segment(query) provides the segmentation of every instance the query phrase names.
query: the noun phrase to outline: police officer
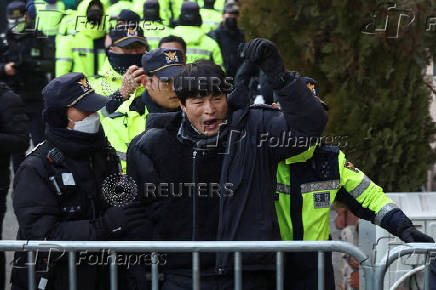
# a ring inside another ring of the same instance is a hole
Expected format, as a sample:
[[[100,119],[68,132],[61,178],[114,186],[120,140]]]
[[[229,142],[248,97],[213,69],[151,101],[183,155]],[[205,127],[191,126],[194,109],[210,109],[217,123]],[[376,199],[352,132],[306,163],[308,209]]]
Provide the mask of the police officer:
[[[20,95],[25,105],[26,112],[30,121],[29,125],[33,143],[35,145],[41,142],[44,137],[44,124],[42,120],[42,97],[40,93],[42,89],[48,82],[54,69],[54,49],[47,39],[41,32],[30,30],[33,24],[28,14],[26,13],[25,4],[20,1],[12,1],[7,8],[7,15],[9,27],[6,37],[2,40],[4,52],[0,56],[0,79],[7,83],[14,92]],[[24,153],[14,156],[16,167],[24,158]]]
[[[164,37],[168,36],[170,34],[170,30],[167,22],[162,19],[160,11],[160,3],[156,0],[147,0],[143,5],[142,10],[143,8],[143,21],[141,25],[145,32],[144,32],[151,49],[158,48],[158,44],[160,40]]]
[[[43,90],[44,102],[44,118],[48,125],[47,137],[23,162],[14,179],[13,207],[19,226],[17,240],[56,240],[99,241],[119,239],[130,230],[136,227],[136,222],[144,224],[143,211],[133,204],[117,207],[105,202],[102,192],[102,183],[108,177],[119,176],[120,170],[119,161],[113,149],[107,142],[96,111],[102,108],[107,103],[107,98],[95,93],[82,73],[69,73],[51,81]],[[54,261],[40,252],[37,262],[36,285],[46,285],[45,289],[68,289],[68,267],[66,259],[57,256]],[[107,266],[103,261],[98,265],[85,262],[77,266],[77,289],[108,289]],[[24,253],[16,252],[12,274],[12,289],[27,289],[27,276],[26,259]]]
[[[221,21],[221,11],[215,10],[214,7],[216,1],[214,0],[204,0],[204,6],[200,9],[200,13],[203,21],[202,26],[203,30],[207,33],[212,30],[217,28]]]
[[[238,69],[242,65],[242,60],[238,54],[238,48],[239,44],[245,42],[245,36],[242,30],[238,28],[239,10],[238,6],[234,3],[227,3],[224,8],[222,15],[222,20],[217,29],[210,31],[207,35],[214,39],[219,45],[223,58],[224,66],[228,75],[234,77]]]
[[[108,23],[105,14],[105,7],[103,3],[98,0],[85,0],[79,4],[77,11],[77,15],[75,19],[75,26],[77,30],[75,34],[58,37],[56,41],[56,63],[55,72],[56,76],[60,76],[69,72],[81,72],[88,76],[96,75],[103,65],[106,57],[105,36]]]
[[[172,48],[181,50],[181,51],[183,55],[184,61],[186,64],[186,43],[183,39],[183,38],[172,35],[168,35],[170,36],[164,37],[159,41],[158,47],[161,48]]]
[[[142,67],[146,76],[142,76],[141,81],[142,85],[145,89],[141,95],[124,102],[116,111],[101,121],[109,141],[116,151],[121,161],[123,171],[126,172],[126,155],[128,147],[133,138],[144,131],[146,126],[146,117],[149,112],[157,113],[177,110],[179,105],[172,86],[172,82],[171,78],[174,78],[184,64],[181,51],[174,49],[155,49],[143,55],[142,60]]]
[[[187,45],[187,63],[191,63],[199,59],[205,59],[213,61],[218,65],[223,65],[221,51],[218,44],[213,39],[206,35],[204,31],[201,28],[202,22],[202,18],[199,11],[199,7],[197,3],[188,1],[183,3],[181,9],[181,13],[176,26],[171,34],[181,37],[184,39]]]
[[[9,167],[11,153],[22,152],[26,150],[29,145],[29,140],[27,124],[27,118],[25,114],[24,106],[19,96],[14,93],[4,82],[0,82],[0,102],[2,105],[0,108],[0,142],[1,146],[0,155],[0,240],[2,231],[3,218],[6,211],[6,198],[8,193],[10,181],[9,176],[10,176]],[[5,283],[5,259],[4,252],[0,252],[0,289],[4,289]]]
[[[414,242],[435,242],[432,238],[415,229],[411,221],[392,200],[385,195],[382,188],[377,185],[359,169],[355,168],[338,146],[313,145],[310,149],[279,163],[277,171],[277,188],[275,192],[275,203],[282,240],[291,240],[320,241],[330,240],[329,213],[333,203],[339,203],[347,207],[357,216],[380,226],[407,243]],[[285,268],[285,289],[316,289],[318,284],[317,277],[317,253],[290,253],[286,255]],[[327,253],[325,261],[325,289],[335,289],[333,270],[331,260],[331,253]],[[316,82],[312,79],[304,78],[309,88],[317,96]]]
[[[97,93],[107,96],[110,100],[101,112],[104,117],[114,112],[120,106],[122,102],[132,97],[132,99],[141,94],[144,89],[140,84],[140,76],[144,74],[141,65],[141,60],[142,56],[147,50],[148,44],[144,36],[143,31],[138,25],[139,17],[133,10],[123,9],[119,15],[117,25],[110,30],[108,43],[111,43],[107,53],[107,57],[101,69],[98,74],[89,78],[90,83]]]

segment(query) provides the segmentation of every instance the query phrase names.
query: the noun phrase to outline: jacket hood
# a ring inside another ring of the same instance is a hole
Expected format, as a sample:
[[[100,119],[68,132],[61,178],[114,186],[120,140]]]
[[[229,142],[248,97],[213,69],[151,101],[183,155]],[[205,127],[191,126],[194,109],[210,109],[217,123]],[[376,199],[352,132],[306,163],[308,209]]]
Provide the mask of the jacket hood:
[[[76,31],[81,32],[87,35],[93,39],[103,37],[106,33],[107,28],[109,24],[108,17],[105,17],[107,8],[105,4],[101,1],[103,8],[103,19],[102,23],[98,26],[93,26],[87,23],[87,11],[90,4],[93,0],[84,0],[78,5],[77,10],[77,27]]]
[[[175,35],[183,37],[186,43],[193,44],[199,44],[204,36],[205,37],[206,37],[203,30],[198,26],[176,26],[173,31]]]

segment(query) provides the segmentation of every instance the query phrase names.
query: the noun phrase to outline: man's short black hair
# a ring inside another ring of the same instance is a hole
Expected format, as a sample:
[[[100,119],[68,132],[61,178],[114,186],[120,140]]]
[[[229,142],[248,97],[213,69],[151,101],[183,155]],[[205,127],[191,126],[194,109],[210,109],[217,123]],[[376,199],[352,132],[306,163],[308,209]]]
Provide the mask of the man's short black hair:
[[[174,86],[176,95],[183,105],[185,105],[188,98],[201,98],[210,95],[214,96],[231,92],[233,85],[231,81],[227,78],[225,73],[220,66],[209,60],[198,60],[193,63],[186,64],[174,81]]]
[[[178,43],[182,46],[184,54],[185,52],[186,54],[186,48],[187,50],[186,43],[182,37],[175,36],[173,35],[168,35],[170,36],[163,37],[159,42],[158,47],[160,48],[162,44],[166,43],[170,43],[174,42]]]

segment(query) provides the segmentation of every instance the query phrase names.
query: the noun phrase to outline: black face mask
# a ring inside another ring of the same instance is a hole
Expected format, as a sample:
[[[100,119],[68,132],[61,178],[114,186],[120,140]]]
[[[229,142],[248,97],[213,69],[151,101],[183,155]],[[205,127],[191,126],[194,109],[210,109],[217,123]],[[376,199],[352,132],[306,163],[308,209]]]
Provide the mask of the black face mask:
[[[100,25],[103,15],[103,14],[102,10],[98,9],[89,9],[87,13],[87,19],[90,24],[95,25]]]
[[[215,0],[204,0],[204,8],[211,9],[213,9],[214,8]]]
[[[127,54],[115,53],[111,51],[107,52],[108,59],[111,65],[114,69],[114,70],[123,75],[131,65],[136,65],[140,67],[142,66],[141,63],[141,59],[143,54]]]
[[[237,20],[236,18],[231,17],[227,17],[225,20],[225,26],[230,30],[236,30],[238,29]]]
[[[161,20],[159,14],[159,10],[154,8],[147,8],[143,10],[144,18],[147,21],[157,21]]]

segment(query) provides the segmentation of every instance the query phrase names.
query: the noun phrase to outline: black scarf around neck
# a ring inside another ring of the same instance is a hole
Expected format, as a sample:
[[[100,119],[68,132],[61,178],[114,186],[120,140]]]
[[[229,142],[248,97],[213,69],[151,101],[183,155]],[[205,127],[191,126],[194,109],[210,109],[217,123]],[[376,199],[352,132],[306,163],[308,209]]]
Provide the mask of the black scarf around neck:
[[[49,128],[46,134],[48,141],[60,150],[65,154],[72,157],[79,157],[88,156],[97,151],[102,150],[107,146],[107,142],[102,128],[95,134],[90,134],[67,129],[65,128],[55,128],[49,127]]]
[[[200,133],[192,124],[187,117],[185,112],[182,112],[182,120],[177,135],[178,140],[183,143],[193,145],[196,149],[201,150],[207,150],[216,149],[220,150],[224,148],[226,143],[229,129],[228,122],[229,122],[227,118],[227,123],[221,125],[220,130],[217,135],[211,136],[207,136]]]

